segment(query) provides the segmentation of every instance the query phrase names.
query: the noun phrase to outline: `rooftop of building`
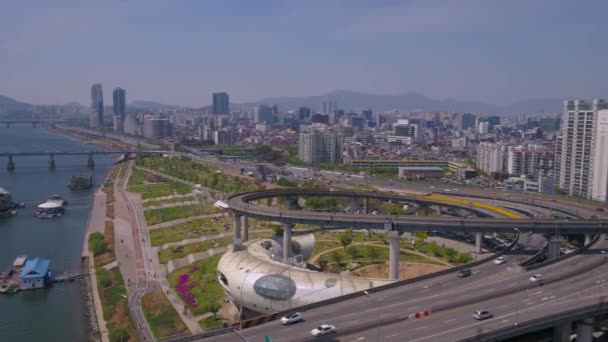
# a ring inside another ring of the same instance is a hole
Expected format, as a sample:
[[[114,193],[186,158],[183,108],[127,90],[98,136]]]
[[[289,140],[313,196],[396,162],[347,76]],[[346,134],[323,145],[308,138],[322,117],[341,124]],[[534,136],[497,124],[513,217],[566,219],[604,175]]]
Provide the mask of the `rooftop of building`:
[[[50,264],[50,260],[46,259],[38,258],[33,259],[28,259],[25,264],[25,265],[20,274],[20,278],[25,279],[32,278],[36,278],[44,276],[48,273]]]

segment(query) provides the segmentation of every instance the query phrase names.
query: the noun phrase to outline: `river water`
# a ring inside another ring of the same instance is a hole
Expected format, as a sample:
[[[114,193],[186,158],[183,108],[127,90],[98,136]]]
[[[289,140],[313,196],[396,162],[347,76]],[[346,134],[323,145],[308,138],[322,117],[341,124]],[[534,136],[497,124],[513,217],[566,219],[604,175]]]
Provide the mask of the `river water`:
[[[100,185],[112,164],[112,156],[95,156],[95,167],[93,172],[94,189],[73,191],[66,187],[71,176],[86,172],[88,155],[78,156],[55,156],[56,167],[54,171],[49,170],[49,157],[14,157],[16,169],[12,172],[7,171],[7,157],[0,158],[0,186],[10,192],[15,202],[26,202],[26,207],[18,210],[18,215],[10,218],[0,218],[0,270],[5,271],[17,255],[26,254],[31,257],[43,257],[51,260],[51,271],[56,274],[78,269],[94,190]],[[88,325],[81,286],[78,282],[59,283],[48,289],[25,291],[12,295],[0,295],[0,341],[86,341]],[[99,146],[89,145],[61,135],[49,132],[43,128],[34,128],[28,125],[13,125],[9,128],[0,127],[0,152],[67,151],[82,151],[101,150]],[[54,194],[58,194],[70,203],[63,217],[44,220],[33,217],[36,206]]]

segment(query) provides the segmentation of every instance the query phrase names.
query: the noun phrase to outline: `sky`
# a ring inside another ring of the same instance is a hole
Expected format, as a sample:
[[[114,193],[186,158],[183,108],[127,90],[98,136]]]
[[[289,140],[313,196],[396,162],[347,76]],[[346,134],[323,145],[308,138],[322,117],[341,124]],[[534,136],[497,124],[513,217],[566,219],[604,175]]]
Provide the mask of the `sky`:
[[[228,91],[232,102],[255,101],[265,97],[319,95],[338,88],[379,94],[422,93],[430,97],[480,101],[501,104],[534,98],[574,97],[589,98],[607,96],[608,45],[606,41],[608,4],[607,0],[425,0],[417,1],[367,0],[273,0],[79,1],[55,0],[20,1],[0,0],[0,94],[35,104],[59,104],[74,101],[89,104],[91,83],[103,83],[105,103],[111,103],[112,88],[126,88],[128,100],[150,100],[170,104],[200,106],[210,104],[213,91]]]

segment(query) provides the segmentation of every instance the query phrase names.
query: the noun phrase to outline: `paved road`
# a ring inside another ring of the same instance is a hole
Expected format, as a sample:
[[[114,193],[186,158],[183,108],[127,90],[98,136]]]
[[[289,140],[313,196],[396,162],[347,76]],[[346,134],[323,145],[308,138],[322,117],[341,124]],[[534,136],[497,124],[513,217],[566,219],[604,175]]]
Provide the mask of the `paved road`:
[[[402,334],[397,341],[413,340],[434,334],[447,333],[443,338],[427,339],[431,341],[453,340],[453,336],[449,333],[454,327],[467,326],[471,321],[471,312],[478,308],[497,310],[495,315],[503,315],[502,308],[511,313],[507,307],[498,307],[514,303],[512,295],[518,292],[539,295],[550,289],[555,292],[555,298],[562,298],[566,292],[587,288],[588,284],[580,280],[589,278],[593,282],[597,281],[596,277],[605,277],[606,257],[596,248],[583,255],[577,255],[558,263],[530,272],[523,271],[514,260],[521,256],[513,255],[509,256],[510,262],[500,265],[488,263],[475,268],[473,276],[463,279],[458,278],[451,274],[357,298],[317,308],[304,312],[306,321],[292,326],[284,327],[277,321],[243,330],[238,333],[245,341],[260,341],[266,336],[271,336],[273,342],[288,341],[305,341],[310,339],[310,330],[322,323],[335,324],[344,335],[339,341],[363,341],[360,337],[374,341],[375,328],[360,334],[357,329],[380,324],[383,337],[389,339],[395,334]],[[429,318],[410,321],[406,319],[409,314],[430,309],[433,312]],[[528,280],[531,274],[542,273],[546,284],[543,288],[538,287]],[[209,338],[204,341],[235,341],[235,334],[230,334]],[[444,321],[463,316],[452,326]],[[581,270],[594,269],[600,269],[589,274],[581,274]],[[446,317],[442,312],[457,312]],[[608,248],[608,244],[602,242],[601,247]],[[471,330],[465,330],[464,335],[471,334]]]

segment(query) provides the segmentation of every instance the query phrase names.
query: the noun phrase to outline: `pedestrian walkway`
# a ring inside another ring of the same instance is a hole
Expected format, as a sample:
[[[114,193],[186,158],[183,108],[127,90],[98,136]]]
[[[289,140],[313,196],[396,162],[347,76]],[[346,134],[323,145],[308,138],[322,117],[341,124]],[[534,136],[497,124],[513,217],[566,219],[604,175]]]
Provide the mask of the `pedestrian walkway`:
[[[161,228],[169,227],[180,224],[194,221],[207,218],[222,217],[226,215],[223,213],[218,213],[216,214],[206,214],[179,219],[169,221],[152,225],[146,226],[147,229],[150,230]]]
[[[223,253],[227,251],[229,247],[223,247],[211,248],[205,251],[188,254],[188,255],[181,258],[170,260],[167,264],[167,272],[170,273],[177,269],[188,265],[193,263],[210,257],[214,255]]]
[[[200,202],[196,200],[192,201],[176,202],[162,204],[158,205],[144,207],[144,211],[150,210],[167,208],[174,207],[185,206],[196,205],[200,204]]]

